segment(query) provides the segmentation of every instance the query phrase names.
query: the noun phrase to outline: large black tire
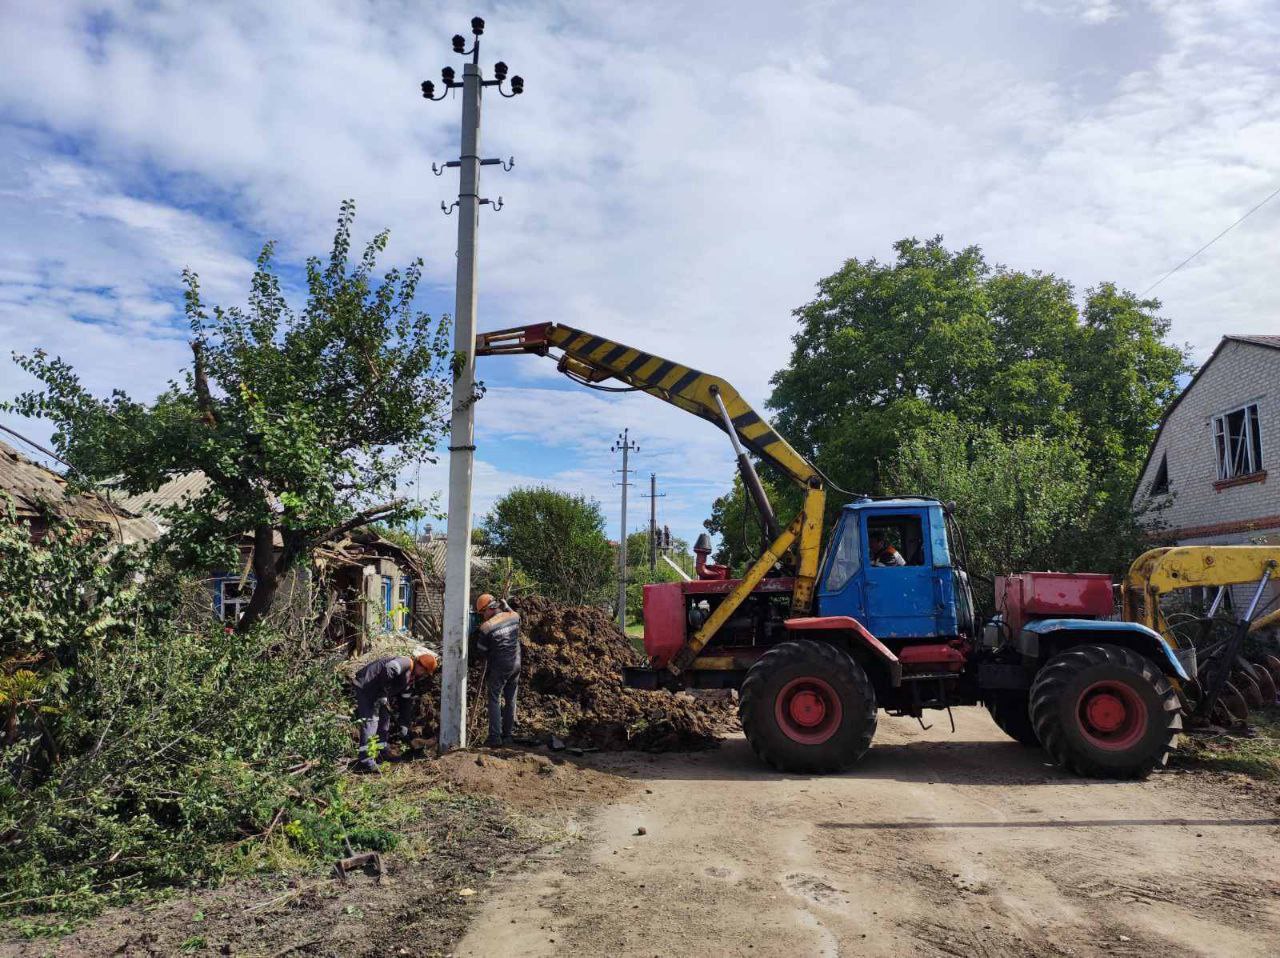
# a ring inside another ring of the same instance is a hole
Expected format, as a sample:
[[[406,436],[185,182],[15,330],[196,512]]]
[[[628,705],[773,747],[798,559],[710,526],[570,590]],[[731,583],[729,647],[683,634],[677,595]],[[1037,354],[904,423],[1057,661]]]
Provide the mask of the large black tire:
[[[1009,690],[992,692],[985,702],[985,706],[998,727],[1013,739],[1024,746],[1039,748],[1041,744],[1029,714],[1029,697],[1027,692]]]
[[[1165,762],[1170,748],[1182,728],[1182,708],[1175,690],[1154,662],[1133,651],[1115,645],[1091,645],[1074,648],[1051,659],[1037,675],[1030,692],[1030,716],[1040,741],[1056,763],[1084,776],[1101,778],[1140,779]]]
[[[823,641],[790,641],[773,647],[751,667],[741,687],[739,713],[744,731],[758,757],[780,771],[813,774],[841,772],[859,760],[870,746],[877,725],[876,693],[864,669],[844,651]]]

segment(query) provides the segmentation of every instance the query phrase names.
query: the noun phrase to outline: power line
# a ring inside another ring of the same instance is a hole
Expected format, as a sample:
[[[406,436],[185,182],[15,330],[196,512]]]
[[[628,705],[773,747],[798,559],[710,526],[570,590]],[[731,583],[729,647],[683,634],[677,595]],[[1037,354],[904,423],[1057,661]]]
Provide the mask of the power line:
[[[1269,195],[1188,257],[1146,289],[1141,295],[1146,295],[1205,251],[1250,216],[1280,194],[1280,187],[1276,187]]]

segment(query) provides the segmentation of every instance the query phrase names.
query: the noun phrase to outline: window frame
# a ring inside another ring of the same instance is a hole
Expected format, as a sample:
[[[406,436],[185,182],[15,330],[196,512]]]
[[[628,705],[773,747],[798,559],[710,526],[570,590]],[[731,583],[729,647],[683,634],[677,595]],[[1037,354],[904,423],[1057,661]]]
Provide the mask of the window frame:
[[[225,594],[225,588],[228,584],[239,585],[242,576],[236,575],[214,575],[213,592],[214,614],[219,622],[235,626],[238,622],[251,598],[257,578],[252,575],[245,576],[241,595],[228,599]],[[234,607],[236,613],[228,620],[227,613],[228,604]]]
[[[1218,481],[1227,481],[1258,474],[1263,471],[1262,455],[1260,404],[1256,399],[1214,415],[1211,420],[1211,426]],[[1232,458],[1230,418],[1242,413],[1242,446],[1248,462],[1242,468],[1232,471],[1234,463]]]
[[[830,547],[830,555],[822,582],[822,590],[830,594],[841,592],[859,573],[863,567],[862,557],[863,545],[862,524],[858,515],[846,514],[838,529],[837,537]],[[835,585],[834,580],[837,570],[846,556],[844,550],[849,542],[853,542],[853,563],[848,573]]]
[[[1166,451],[1161,454],[1160,462],[1152,479],[1150,491],[1151,496],[1169,495],[1171,489],[1168,464],[1168,455]]]
[[[915,511],[874,513],[865,518],[863,536],[862,560],[868,569],[887,569],[920,568],[932,565],[930,531],[927,516]],[[870,551],[870,539],[873,522],[880,529],[896,530],[901,527],[904,521],[916,522],[919,540],[920,562],[907,561],[907,556],[903,551],[905,537],[897,536],[902,542],[889,544],[904,558],[904,566],[891,566],[877,565]]]
[[[398,626],[402,629],[407,629],[410,620],[413,607],[413,580],[408,576],[401,575],[396,589],[397,597],[397,607],[401,610],[399,614],[400,621]]]
[[[394,631],[393,614],[395,594],[394,578],[383,573],[380,577],[380,587],[382,631],[387,632]]]

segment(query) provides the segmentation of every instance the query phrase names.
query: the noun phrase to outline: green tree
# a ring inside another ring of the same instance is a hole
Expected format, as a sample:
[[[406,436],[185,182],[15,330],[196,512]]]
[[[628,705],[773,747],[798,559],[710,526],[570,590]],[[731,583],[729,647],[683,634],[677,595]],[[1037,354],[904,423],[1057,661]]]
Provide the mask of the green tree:
[[[235,562],[238,538],[252,536],[255,589],[237,629],[247,632],[269,611],[284,576],[317,546],[376,518],[395,524],[416,514],[408,501],[394,498],[398,473],[410,461],[429,456],[446,424],[450,360],[447,323],[434,321],[414,307],[422,261],[376,276],[376,260],[389,238],[385,230],[368,243],[353,269],[349,263],[354,204],[343,203],[329,260],[311,258],[306,265],[307,301],[299,313],[290,308],[273,268],[273,244],[267,243],[258,259],[246,307],[205,307],[195,272],[183,272],[193,360],[187,371],[152,402],[137,402],[118,389],[105,399],[90,395],[68,364],[40,351],[14,359],[45,386],[6,405],[13,412],[53,420],[55,448],[87,480],[116,482],[127,494],[154,490],[171,477],[199,470],[209,481],[202,495],[168,509],[164,551],[181,567],[203,568]]]
[[[1099,486],[1092,473],[1081,439],[1050,438],[1038,433],[1008,438],[994,427],[962,423],[954,418],[906,438],[886,467],[885,484],[956,503],[956,518],[964,534],[967,564],[980,604],[991,602],[990,577],[1022,570],[1123,572],[1129,561],[1149,545],[1148,533],[1131,513],[1126,492]]]
[[[482,524],[488,549],[493,555],[511,558],[520,570],[529,577],[542,594],[559,601],[577,604],[597,603],[608,599],[611,587],[616,581],[614,550],[604,532],[604,516],[597,500],[540,486],[516,488],[497,500]]]
[[[781,432],[839,485],[860,492],[882,488],[882,468],[911,436],[943,427],[949,419],[993,426],[1006,436],[1082,437],[1081,451],[1094,475],[1136,472],[1163,407],[1177,394],[1179,375],[1187,370],[1185,352],[1167,342],[1168,322],[1157,315],[1159,304],[1104,284],[1088,291],[1079,310],[1071,285],[1051,274],[1017,272],[988,264],[977,246],[950,252],[939,237],[926,242],[910,239],[897,242],[894,263],[852,259],[818,284],[818,297],[795,311],[799,324],[789,365],[775,374],[770,402]]]
[[[650,553],[650,533],[646,529],[629,533],[627,539],[627,564],[632,567],[642,566],[648,568]],[[673,535],[671,548],[665,552],[678,564],[685,560],[693,561],[688,541]],[[659,556],[663,555],[663,550],[659,549]],[[665,565],[659,557],[659,563]],[[659,527],[659,535],[663,531]]]
[[[752,499],[747,495],[739,476],[735,474],[730,491],[714,500],[710,516],[702,525],[713,536],[719,536],[718,545],[712,557],[714,562],[729,565],[734,574],[740,574],[760,555],[766,542],[760,517]],[[762,475],[761,479],[767,495],[784,523],[799,506],[799,499],[787,487],[779,488]]]
[[[350,706],[321,636],[305,625],[292,636],[265,627],[248,636],[230,635],[209,617],[207,587],[182,582],[135,547],[120,547],[107,533],[50,516],[46,533],[37,544],[4,495],[0,498],[0,710],[0,916],[29,911],[89,915],[106,903],[126,901],[145,887],[213,881],[250,854],[266,853],[273,821],[290,823],[275,836],[297,851],[325,858],[345,854],[343,837],[357,835],[351,803],[338,781],[340,759],[352,751],[345,718]],[[199,596],[199,618],[184,620],[178,597],[188,589]],[[381,829],[373,839],[385,847],[396,837]]]

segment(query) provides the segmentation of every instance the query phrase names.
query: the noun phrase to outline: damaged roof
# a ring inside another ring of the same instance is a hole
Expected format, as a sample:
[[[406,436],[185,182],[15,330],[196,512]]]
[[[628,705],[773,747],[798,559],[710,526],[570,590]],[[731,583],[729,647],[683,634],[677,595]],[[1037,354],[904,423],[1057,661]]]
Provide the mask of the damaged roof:
[[[82,523],[98,525],[112,532],[125,543],[149,540],[157,537],[159,530],[153,522],[96,492],[79,493],[69,491],[66,479],[58,473],[28,458],[4,442],[0,440],[0,493],[5,493],[13,500],[17,517],[30,522],[39,521],[50,515]]]

